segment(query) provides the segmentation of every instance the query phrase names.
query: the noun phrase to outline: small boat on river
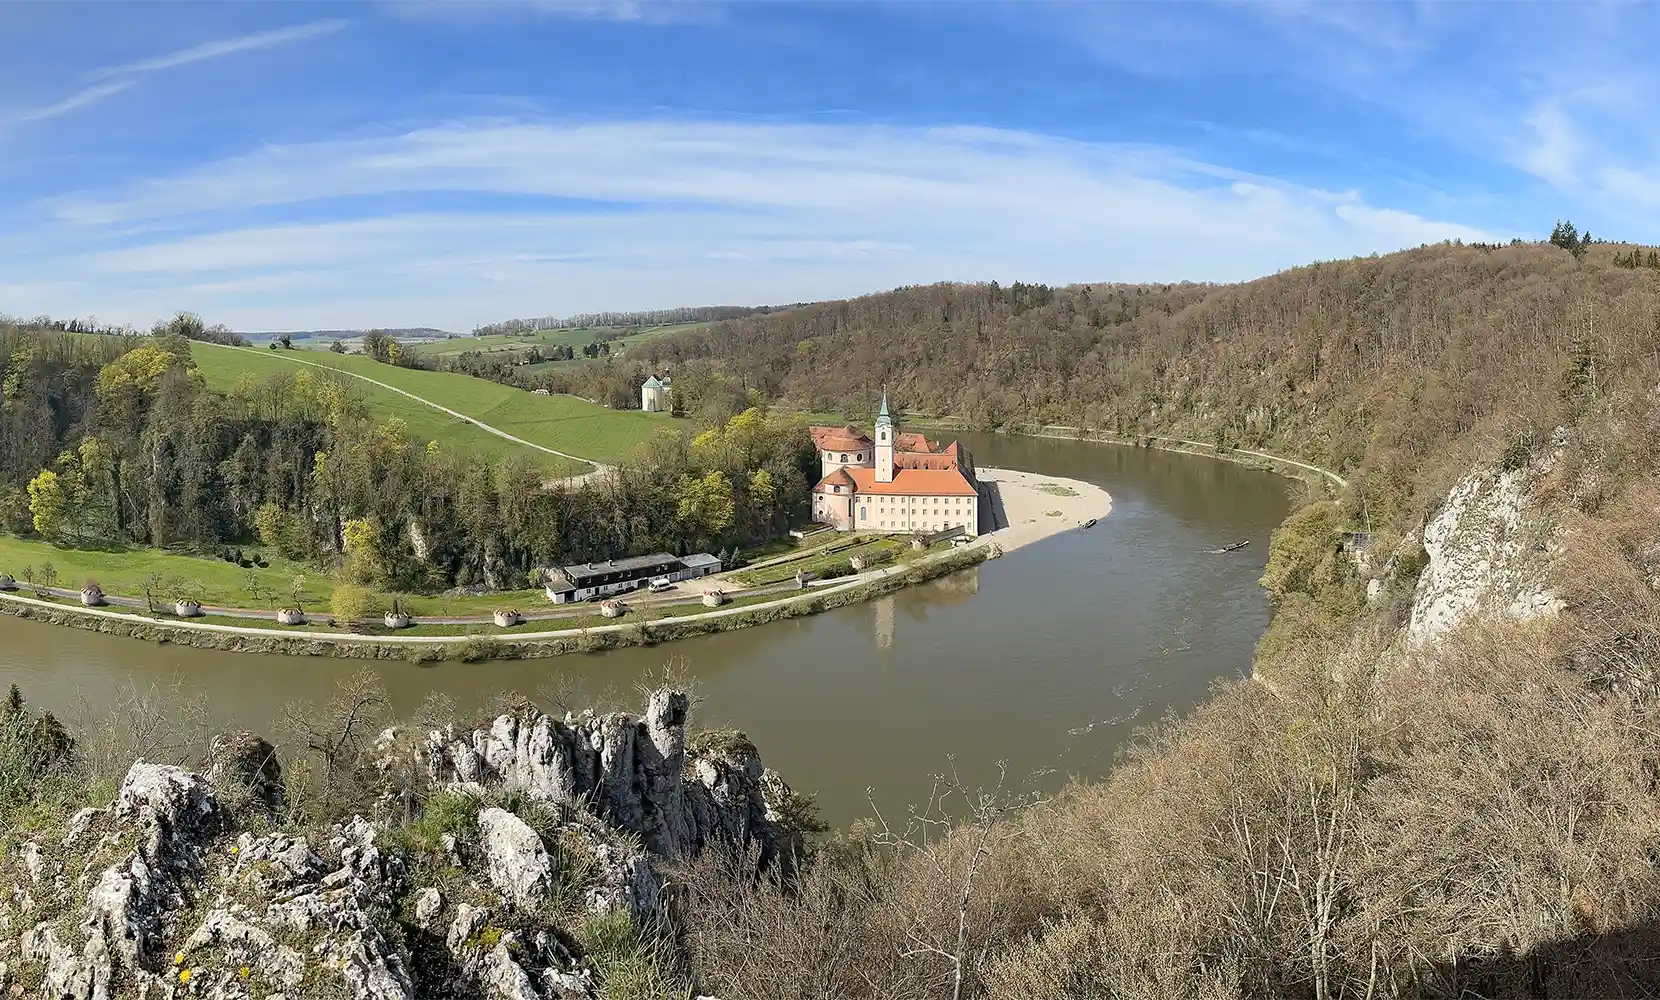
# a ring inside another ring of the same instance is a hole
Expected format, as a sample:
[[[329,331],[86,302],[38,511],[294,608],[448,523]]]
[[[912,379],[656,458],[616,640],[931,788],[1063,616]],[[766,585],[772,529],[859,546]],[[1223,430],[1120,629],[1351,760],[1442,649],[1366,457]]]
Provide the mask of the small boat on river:
[[[1212,554],[1219,554],[1238,550],[1247,546],[1251,543],[1246,539],[1231,544],[1220,548],[1209,550]]]
[[[1086,530],[1093,527],[1097,522],[1098,518],[1091,518],[1081,524],[1081,529]]]

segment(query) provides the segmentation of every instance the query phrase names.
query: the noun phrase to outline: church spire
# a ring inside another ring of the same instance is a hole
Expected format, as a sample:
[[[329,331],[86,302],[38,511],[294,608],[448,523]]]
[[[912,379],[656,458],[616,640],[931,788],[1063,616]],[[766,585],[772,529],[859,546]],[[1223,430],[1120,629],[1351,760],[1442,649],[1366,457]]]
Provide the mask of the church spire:
[[[879,483],[891,483],[895,478],[894,462],[894,429],[888,406],[886,390],[884,386],[881,408],[875,422],[875,446],[874,451],[875,481]]]

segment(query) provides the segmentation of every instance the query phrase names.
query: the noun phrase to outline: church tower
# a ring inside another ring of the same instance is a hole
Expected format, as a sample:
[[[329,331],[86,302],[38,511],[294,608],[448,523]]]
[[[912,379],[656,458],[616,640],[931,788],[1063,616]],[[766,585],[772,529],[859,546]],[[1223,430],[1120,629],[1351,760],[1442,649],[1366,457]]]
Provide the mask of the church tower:
[[[894,427],[889,413],[886,393],[884,389],[881,407],[875,423],[875,481],[881,483],[891,483],[894,478]]]

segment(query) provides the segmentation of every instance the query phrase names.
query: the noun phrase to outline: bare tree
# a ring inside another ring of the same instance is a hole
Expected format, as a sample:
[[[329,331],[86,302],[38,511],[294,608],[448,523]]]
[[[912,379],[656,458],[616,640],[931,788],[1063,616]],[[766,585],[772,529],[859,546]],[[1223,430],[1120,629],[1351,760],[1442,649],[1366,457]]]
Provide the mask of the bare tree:
[[[897,851],[941,883],[953,887],[955,911],[951,926],[942,929],[928,907],[906,906],[903,898],[894,899],[905,938],[898,955],[904,959],[937,958],[949,966],[952,1000],[961,1000],[972,949],[970,916],[977,885],[988,858],[997,823],[1015,806],[1005,795],[1006,761],[998,761],[998,782],[990,789],[970,789],[958,775],[954,755],[950,755],[948,772],[933,775],[933,787],[928,802],[922,808],[912,807],[902,828],[891,825],[875,802],[873,791],[866,791],[876,823],[872,843]],[[962,811],[960,816],[953,815],[953,807]]]
[[[290,801],[300,806],[307,797],[317,818],[345,815],[353,811],[369,811],[386,789],[375,744],[376,737],[391,724],[390,703],[382,681],[370,670],[362,670],[340,685],[339,693],[323,707],[293,702],[283,708],[278,726],[304,755],[290,773],[306,769],[302,779],[290,780]],[[297,795],[294,784],[310,785]]]

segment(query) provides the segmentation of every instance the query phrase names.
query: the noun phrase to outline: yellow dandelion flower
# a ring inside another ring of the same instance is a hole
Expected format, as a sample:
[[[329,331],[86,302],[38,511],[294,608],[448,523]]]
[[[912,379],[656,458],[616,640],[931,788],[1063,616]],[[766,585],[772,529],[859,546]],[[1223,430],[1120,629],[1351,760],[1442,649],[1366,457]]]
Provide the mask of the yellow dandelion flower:
[[[234,845],[229,848],[231,854],[236,855],[239,851],[238,846]]]
[[[240,977],[245,980],[249,978],[251,974],[251,970],[249,966],[245,965],[240,968],[239,973]]]
[[[181,984],[188,983],[191,977],[191,969],[181,969],[178,977]]]
[[[174,961],[176,966],[182,965],[186,957],[184,952],[182,951],[176,953]]]

